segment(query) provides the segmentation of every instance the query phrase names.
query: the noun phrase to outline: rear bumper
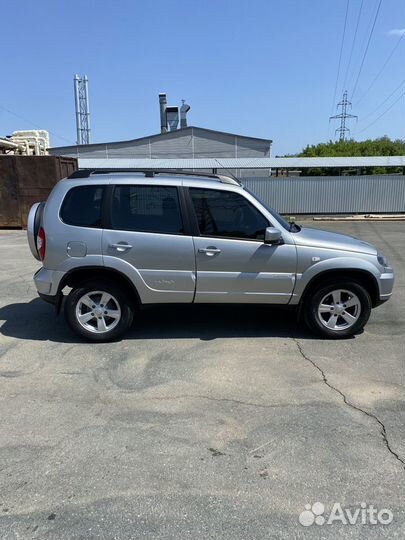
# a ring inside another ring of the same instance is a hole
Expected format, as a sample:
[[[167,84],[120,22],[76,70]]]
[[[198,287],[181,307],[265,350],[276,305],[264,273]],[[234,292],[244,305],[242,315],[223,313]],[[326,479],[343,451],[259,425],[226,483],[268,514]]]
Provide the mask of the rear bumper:
[[[59,301],[59,297],[62,295],[60,293],[56,295],[48,295],[41,293],[38,292],[39,297],[46,302],[54,305],[58,305]]]
[[[60,292],[55,295],[46,295],[38,292],[40,298],[46,302],[55,306],[57,314],[59,314],[61,307],[63,298],[63,294],[64,293]]]
[[[55,306],[57,314],[59,312],[62,304],[63,294],[59,289],[59,284],[65,272],[58,272],[44,268],[40,268],[34,275],[34,281],[39,297],[46,302]]]
[[[49,270],[43,267],[34,274],[34,281],[37,291],[39,295],[49,296],[53,296],[57,295],[59,287],[60,282],[63,276],[64,276],[64,272]]]
[[[53,304],[56,308],[57,313],[59,313],[62,304],[63,294],[59,289],[59,284],[65,272],[47,270],[43,267],[34,274],[34,281],[39,297],[48,303]]]

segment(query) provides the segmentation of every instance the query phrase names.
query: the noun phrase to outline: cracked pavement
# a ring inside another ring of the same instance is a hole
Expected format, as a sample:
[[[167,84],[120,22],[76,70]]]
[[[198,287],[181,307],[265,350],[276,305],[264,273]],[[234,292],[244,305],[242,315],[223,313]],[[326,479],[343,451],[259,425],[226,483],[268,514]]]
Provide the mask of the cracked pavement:
[[[392,448],[388,440],[388,437],[385,425],[375,414],[360,407],[355,405],[348,400],[346,395],[338,388],[334,386],[329,382],[325,373],[315,362],[305,354],[297,339],[296,341],[298,349],[300,353],[303,358],[311,363],[320,373],[322,377],[323,382],[332,390],[337,393],[342,397],[344,403],[349,407],[375,420],[380,428],[380,432],[388,451],[403,465],[405,471],[405,462]]]
[[[0,538],[5,539],[200,539],[213,538],[235,540],[279,538],[405,538],[405,415],[404,336],[405,322],[404,223],[331,223],[311,225],[357,236],[378,246],[393,263],[397,276],[393,300],[373,311],[364,333],[346,341],[317,340],[296,322],[292,312],[261,306],[207,306],[161,307],[144,310],[126,339],[119,343],[93,345],[81,342],[53,312],[53,308],[37,298],[31,277],[39,265],[30,255],[23,231],[0,231],[0,503]],[[362,502],[393,511],[394,519],[389,525],[340,524],[304,527],[297,520],[307,503],[323,502],[328,513],[335,502],[355,510]]]

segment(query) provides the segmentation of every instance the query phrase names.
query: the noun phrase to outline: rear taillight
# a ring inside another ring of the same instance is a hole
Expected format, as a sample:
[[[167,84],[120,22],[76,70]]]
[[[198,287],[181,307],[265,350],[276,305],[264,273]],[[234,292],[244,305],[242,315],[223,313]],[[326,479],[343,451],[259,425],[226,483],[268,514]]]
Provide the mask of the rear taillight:
[[[46,238],[44,229],[41,226],[40,228],[37,235],[37,241],[36,239],[37,244],[37,248],[40,259],[43,261],[45,257],[46,242]]]

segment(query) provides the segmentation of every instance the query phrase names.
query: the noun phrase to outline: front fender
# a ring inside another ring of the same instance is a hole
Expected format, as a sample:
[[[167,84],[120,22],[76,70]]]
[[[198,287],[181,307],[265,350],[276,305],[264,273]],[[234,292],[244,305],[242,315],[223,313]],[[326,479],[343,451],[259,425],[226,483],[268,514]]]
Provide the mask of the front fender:
[[[302,273],[297,273],[295,286],[290,304],[298,304],[307,286],[314,278],[332,271],[359,271],[366,272],[374,278],[378,288],[378,281],[381,275],[377,267],[367,260],[360,258],[348,256],[340,256],[326,259],[318,262],[314,262],[311,266],[307,267]]]

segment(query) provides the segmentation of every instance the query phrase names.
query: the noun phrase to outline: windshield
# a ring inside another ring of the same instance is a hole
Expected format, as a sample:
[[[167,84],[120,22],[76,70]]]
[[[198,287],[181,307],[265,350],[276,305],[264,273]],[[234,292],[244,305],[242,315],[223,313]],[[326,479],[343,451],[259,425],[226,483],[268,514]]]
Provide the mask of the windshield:
[[[256,199],[286,230],[291,232],[291,224],[288,222],[282,217],[274,210],[265,203],[254,193],[248,188],[244,186],[244,190],[246,191]]]

